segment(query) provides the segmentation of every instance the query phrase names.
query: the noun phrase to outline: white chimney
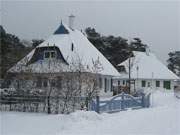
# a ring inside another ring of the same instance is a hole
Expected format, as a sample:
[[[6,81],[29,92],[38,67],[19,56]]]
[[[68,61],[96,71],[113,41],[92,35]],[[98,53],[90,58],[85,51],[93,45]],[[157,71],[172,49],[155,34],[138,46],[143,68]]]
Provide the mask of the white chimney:
[[[151,51],[150,50],[150,49],[147,45],[145,48],[146,55],[149,56]]]
[[[75,16],[71,14],[69,17],[69,29],[70,27],[73,31],[74,29],[74,20]]]

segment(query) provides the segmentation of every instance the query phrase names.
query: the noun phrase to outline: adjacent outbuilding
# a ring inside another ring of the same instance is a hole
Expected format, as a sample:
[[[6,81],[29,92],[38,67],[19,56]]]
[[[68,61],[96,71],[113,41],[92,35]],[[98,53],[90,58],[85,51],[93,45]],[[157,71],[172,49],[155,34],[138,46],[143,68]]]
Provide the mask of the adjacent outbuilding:
[[[123,62],[118,65],[120,70],[121,76],[119,77],[115,77],[114,80],[114,85],[117,86],[122,86],[121,88],[129,86],[128,84],[129,82],[129,77],[130,75],[131,88],[131,92],[134,91],[142,89],[148,89],[157,90],[159,89],[170,90],[174,89],[175,84],[175,80],[177,80],[180,78],[177,76],[171,71],[156,57],[154,53],[150,52],[151,51],[147,49],[146,52],[133,51],[133,56],[129,58]]]

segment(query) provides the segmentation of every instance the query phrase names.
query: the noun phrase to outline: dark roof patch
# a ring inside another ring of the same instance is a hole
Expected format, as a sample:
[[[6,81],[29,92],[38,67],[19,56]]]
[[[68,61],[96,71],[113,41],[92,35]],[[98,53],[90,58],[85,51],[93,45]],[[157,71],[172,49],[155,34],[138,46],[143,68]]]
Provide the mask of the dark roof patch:
[[[62,23],[61,21],[61,24],[58,29],[53,33],[55,34],[69,34],[69,32]]]

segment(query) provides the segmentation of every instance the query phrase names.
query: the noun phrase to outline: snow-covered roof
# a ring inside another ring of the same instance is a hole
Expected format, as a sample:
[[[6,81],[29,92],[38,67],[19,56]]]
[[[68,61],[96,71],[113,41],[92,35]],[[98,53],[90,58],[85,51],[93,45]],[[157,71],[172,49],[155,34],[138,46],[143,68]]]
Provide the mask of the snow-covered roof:
[[[84,69],[88,69],[86,71],[90,69],[93,73],[94,72],[93,68],[98,64],[100,70],[98,72],[99,74],[115,76],[119,76],[119,73],[107,59],[92,45],[83,33],[75,29],[73,30],[63,24],[61,24],[61,26],[57,29],[53,35],[52,35],[46,40],[38,46],[35,48],[50,46],[48,47],[54,46],[58,47],[64,58],[69,65],[71,65],[73,63],[78,62],[82,64]],[[14,67],[10,69],[10,72],[14,72],[17,71],[17,67],[22,64],[25,65],[29,62],[33,55],[35,51],[35,49],[29,53],[26,58],[23,59],[19,62]],[[41,70],[41,69],[42,68],[38,69]],[[72,48],[73,46],[73,50]]]
[[[130,61],[131,73],[131,78],[136,79],[136,78],[143,79],[169,79],[171,80],[180,79],[171,71],[159,60],[158,60],[156,56],[151,52],[146,53],[146,52],[133,51],[134,57],[131,57]],[[126,70],[126,73],[121,74],[121,77],[119,78],[128,78],[129,66],[129,59],[126,60],[118,65],[119,66],[124,66]]]

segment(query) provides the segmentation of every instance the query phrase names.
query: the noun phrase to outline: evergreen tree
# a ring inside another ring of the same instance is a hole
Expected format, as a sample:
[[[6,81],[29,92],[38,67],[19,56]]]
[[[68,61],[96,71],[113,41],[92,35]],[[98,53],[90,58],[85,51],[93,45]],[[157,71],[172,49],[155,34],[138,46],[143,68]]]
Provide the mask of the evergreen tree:
[[[35,48],[36,47],[44,41],[43,39],[33,39],[32,42],[32,47]]]
[[[147,45],[143,44],[140,38],[134,38],[134,40],[129,44],[128,45],[127,40],[121,37],[116,37],[111,35],[109,36],[102,36],[93,28],[88,27],[85,31],[89,40],[104,56],[118,69],[117,65],[122,62],[128,58],[132,55],[132,51],[142,51],[144,52]]]
[[[180,76],[180,51],[173,51],[175,52],[171,52],[167,55],[169,55],[169,59],[167,60],[168,64],[168,68],[177,75]]]
[[[28,53],[31,49],[30,47],[26,47],[21,43],[19,38],[17,36],[10,34],[6,33],[6,32],[2,26],[0,26],[0,57],[0,78],[4,78],[5,75],[8,69],[10,68]]]
[[[141,39],[139,38],[134,38],[133,41],[132,40],[130,44],[131,50],[136,51],[140,51],[145,52],[146,50],[147,45],[142,43]]]

